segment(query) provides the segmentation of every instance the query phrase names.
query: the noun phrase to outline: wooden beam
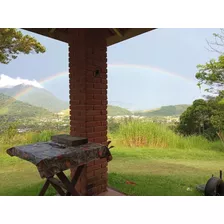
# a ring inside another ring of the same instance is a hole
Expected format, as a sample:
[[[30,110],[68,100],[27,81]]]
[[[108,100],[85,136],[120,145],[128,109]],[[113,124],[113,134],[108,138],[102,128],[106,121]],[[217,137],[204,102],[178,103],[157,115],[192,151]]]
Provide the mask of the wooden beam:
[[[51,33],[55,33],[53,32],[57,29],[55,28],[51,28],[49,32]]]
[[[131,28],[124,32],[122,32],[117,28],[112,28],[112,30],[118,35],[113,35],[108,37],[107,40],[107,46],[111,46],[112,45],[128,39],[144,33],[156,29],[154,28]],[[51,32],[50,33],[48,28],[23,28],[23,29],[42,35],[58,40],[68,43],[72,35],[72,32],[67,32],[73,29],[69,29],[69,30],[65,32],[65,31],[58,28],[51,28]],[[107,30],[111,30],[111,27],[110,29]]]
[[[120,29],[114,28],[113,29],[114,31],[118,36],[123,37],[123,34],[118,30]]]
[[[69,39],[69,37],[67,33],[62,32],[55,28],[52,28],[50,32],[48,28],[21,28],[26,30],[28,31],[36,33],[41,35],[46,36],[50,38],[56,39],[57,40],[62,41],[67,43]],[[52,29],[54,29],[53,31],[52,33]]]
[[[131,38],[137,36],[146,32],[148,32],[155,29],[156,28],[131,28],[127,30],[123,35],[124,36],[121,36],[115,35],[108,38],[107,39],[107,46],[110,46],[117,43]]]

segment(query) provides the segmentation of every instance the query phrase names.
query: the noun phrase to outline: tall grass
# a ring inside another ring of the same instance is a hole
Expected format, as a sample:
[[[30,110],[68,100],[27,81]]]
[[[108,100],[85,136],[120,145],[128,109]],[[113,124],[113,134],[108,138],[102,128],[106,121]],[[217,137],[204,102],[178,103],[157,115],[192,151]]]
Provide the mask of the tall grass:
[[[45,130],[41,132],[35,132],[19,133],[15,133],[12,137],[11,135],[9,136],[7,132],[0,135],[0,144],[6,145],[10,145],[31,144],[37,142],[42,142],[49,141],[52,135],[56,134],[55,133],[51,131]]]
[[[125,146],[130,147],[139,147],[162,148],[172,148],[189,149],[193,148],[206,149],[213,149],[214,147],[218,150],[222,150],[222,146],[220,142],[213,143],[208,141],[204,137],[200,136],[194,136],[184,137],[175,133],[170,129],[166,126],[161,124],[138,120],[133,120],[126,123],[120,124],[119,130],[113,135],[118,143]]]

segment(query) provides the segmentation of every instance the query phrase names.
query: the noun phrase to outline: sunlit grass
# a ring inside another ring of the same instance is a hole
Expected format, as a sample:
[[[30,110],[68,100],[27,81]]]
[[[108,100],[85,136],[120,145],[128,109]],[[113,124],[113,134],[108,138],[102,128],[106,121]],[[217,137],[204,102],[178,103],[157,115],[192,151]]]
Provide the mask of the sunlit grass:
[[[220,142],[209,142],[204,138],[196,136],[185,138],[176,134],[167,128],[159,125],[133,122],[122,126],[118,132],[108,135],[115,147],[112,150],[113,159],[109,164],[109,185],[129,195],[202,195],[195,190],[196,185],[205,183],[212,174],[218,175],[219,170],[223,168],[224,153]],[[44,180],[40,178],[39,174],[35,166],[28,162],[15,157],[11,157],[6,154],[6,149],[16,145],[28,144],[40,141],[48,141],[53,133],[49,131],[45,131],[40,133],[31,132],[33,133],[15,134],[10,140],[6,134],[0,136],[0,195],[38,195]],[[48,191],[47,195],[55,195],[56,193],[52,188]],[[127,181],[135,182],[135,185],[130,185]]]

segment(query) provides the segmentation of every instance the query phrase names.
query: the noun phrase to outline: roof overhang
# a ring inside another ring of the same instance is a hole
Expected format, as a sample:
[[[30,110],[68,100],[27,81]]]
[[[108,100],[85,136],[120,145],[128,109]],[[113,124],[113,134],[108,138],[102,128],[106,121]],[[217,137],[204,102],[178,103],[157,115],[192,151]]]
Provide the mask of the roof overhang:
[[[157,28],[106,28],[107,30],[108,35],[107,36],[107,46],[111,46],[112,45],[131,38],[139,35],[153,30]],[[74,28],[23,28],[23,29],[42,35],[58,40],[65,42],[68,42],[69,37],[71,34],[73,29],[76,29]]]

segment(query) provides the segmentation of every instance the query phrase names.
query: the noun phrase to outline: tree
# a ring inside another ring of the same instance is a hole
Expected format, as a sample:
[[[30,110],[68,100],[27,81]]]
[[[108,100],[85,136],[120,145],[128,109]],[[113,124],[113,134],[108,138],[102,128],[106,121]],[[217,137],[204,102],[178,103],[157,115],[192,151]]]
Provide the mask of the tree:
[[[216,131],[217,134],[220,139],[223,143],[224,145],[224,91],[221,91],[218,97],[214,99],[210,100],[210,101],[214,100],[213,105],[216,105],[214,106],[213,107],[213,115],[211,117],[211,122]]]
[[[200,86],[204,84],[209,86],[209,87],[206,91],[217,94],[218,93],[223,90],[224,90],[224,55],[220,55],[217,62],[215,59],[210,60],[209,62],[204,65],[199,65],[196,67],[200,70],[196,73],[196,77],[199,81],[198,85]]]
[[[180,116],[180,122],[177,128],[180,133],[186,135],[200,134],[204,135],[211,126],[210,120],[211,114],[211,108],[209,108],[206,101],[202,99],[200,99],[194,101],[192,106],[188,107],[186,111]]]
[[[204,65],[197,65],[198,71],[196,74],[196,77],[199,81],[198,85],[200,88],[202,84],[208,85],[210,87],[209,88],[205,90],[212,93],[218,93],[224,89],[224,29],[220,29],[220,33],[215,33],[213,34],[214,38],[214,41],[207,41],[207,43],[211,51],[215,52],[219,54],[218,60],[213,59]]]
[[[0,63],[7,64],[13,59],[16,59],[20,53],[29,54],[34,52],[37,53],[43,53],[46,51],[45,47],[40,44],[36,39],[28,35],[23,35],[22,32],[16,29],[12,28],[0,28]]]
[[[218,137],[223,136],[224,130],[224,102],[223,104],[224,91],[221,91],[217,97],[210,98],[209,100],[202,100],[204,99],[196,100],[194,101],[192,106],[188,107],[188,108],[180,117],[180,122],[177,128],[178,131],[182,134],[187,135],[191,135],[195,134],[198,135],[202,135],[211,140],[213,140],[217,138]]]
[[[213,33],[214,41],[207,41],[207,43],[210,49],[208,49],[219,54],[220,55],[222,55],[224,52],[224,29],[220,29],[220,33]]]

